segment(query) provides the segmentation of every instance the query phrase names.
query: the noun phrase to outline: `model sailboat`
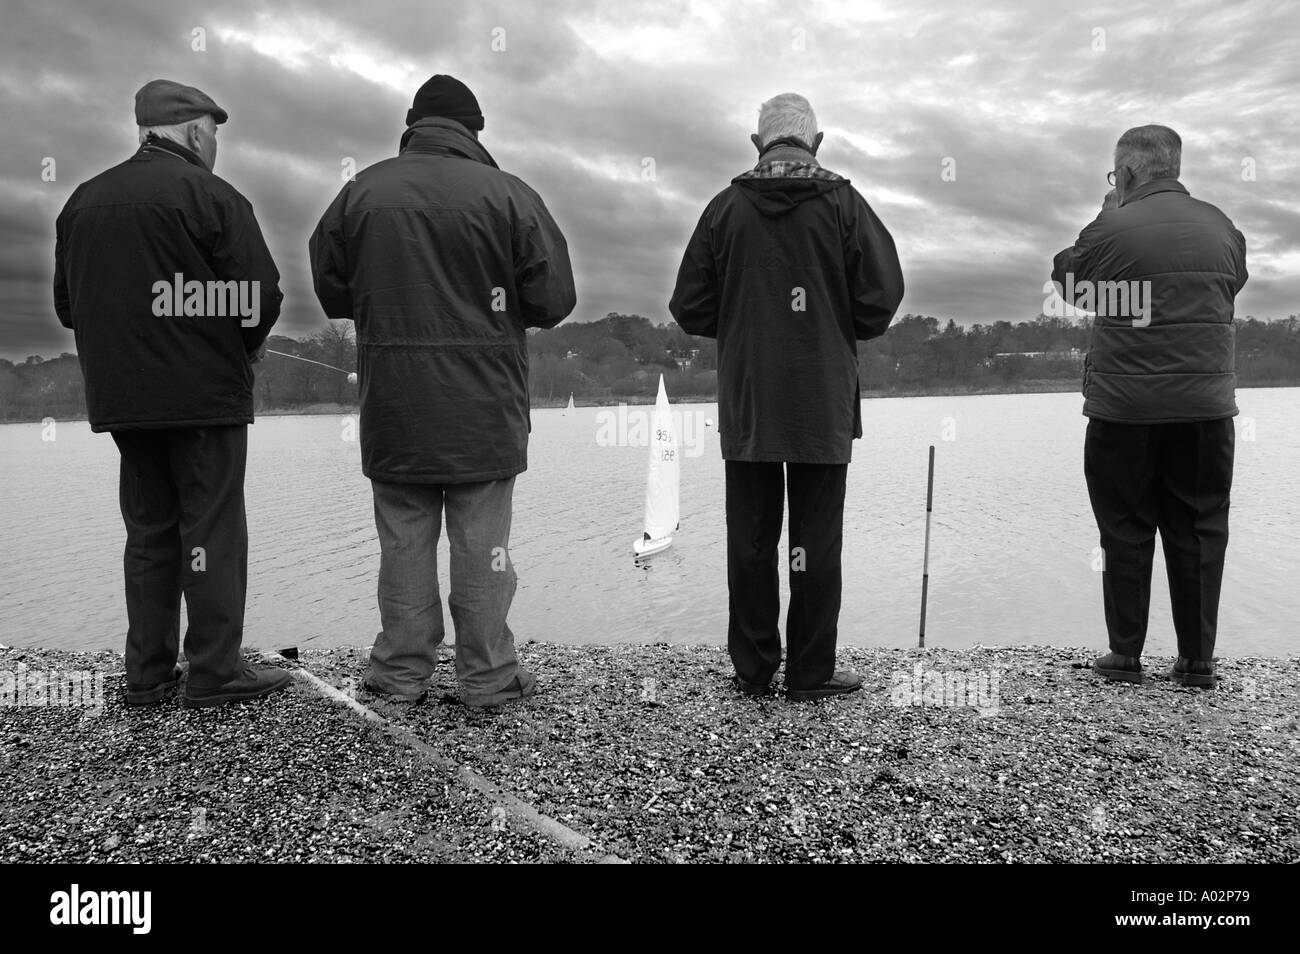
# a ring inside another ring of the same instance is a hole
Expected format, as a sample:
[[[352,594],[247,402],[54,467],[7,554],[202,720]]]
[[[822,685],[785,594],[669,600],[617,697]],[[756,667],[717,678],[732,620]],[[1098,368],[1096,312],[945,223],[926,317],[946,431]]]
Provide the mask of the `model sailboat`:
[[[575,407],[573,394],[572,391],[570,397],[566,407],[562,413],[566,415],[570,412],[574,411]]]
[[[645,557],[665,550],[672,545],[672,535],[678,528],[679,506],[680,451],[662,374],[660,377],[657,397],[652,416],[649,437],[649,456],[643,536],[632,544],[637,557]]]

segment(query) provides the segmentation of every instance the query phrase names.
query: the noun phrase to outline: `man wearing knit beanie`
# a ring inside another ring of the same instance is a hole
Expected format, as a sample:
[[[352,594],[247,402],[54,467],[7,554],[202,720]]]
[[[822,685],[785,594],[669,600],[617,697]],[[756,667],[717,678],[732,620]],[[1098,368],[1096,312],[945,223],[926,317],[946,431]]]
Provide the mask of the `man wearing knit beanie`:
[[[408,110],[406,122],[409,127],[425,117],[442,117],[454,120],[474,132],[480,132],[484,127],[484,120],[477,99],[465,84],[451,76],[437,74],[422,85],[415,95],[412,107]]]
[[[407,114],[399,154],[364,170],[346,184],[320,220],[309,244],[316,293],[328,318],[356,321],[363,472],[371,480],[381,552],[378,587],[381,624],[365,678],[365,688],[396,701],[419,701],[427,692],[445,630],[435,557],[444,510],[450,546],[452,615],[460,701],[474,707],[494,706],[533,694],[536,679],[519,664],[507,615],[517,583],[508,550],[515,476],[526,469],[529,421],[526,328],[554,328],[576,305],[566,241],[537,193],[501,169],[476,137],[485,124],[477,99],[464,83],[437,74],[420,87]]]

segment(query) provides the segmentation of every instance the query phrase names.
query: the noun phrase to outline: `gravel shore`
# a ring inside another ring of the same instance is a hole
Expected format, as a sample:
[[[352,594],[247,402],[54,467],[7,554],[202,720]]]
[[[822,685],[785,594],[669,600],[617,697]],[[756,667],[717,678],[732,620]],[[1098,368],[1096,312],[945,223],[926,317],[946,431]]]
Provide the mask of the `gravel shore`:
[[[1300,659],[1220,659],[1222,682],[1215,692],[1181,688],[1164,676],[1173,660],[1148,656],[1146,685],[1106,684],[1088,670],[1086,649],[1030,648],[913,651],[840,649],[840,663],[863,674],[867,686],[849,697],[813,704],[743,697],[731,689],[725,649],[682,646],[567,646],[531,643],[519,652],[538,677],[539,695],[494,711],[477,711],[455,704],[453,666],[442,661],[427,702],[401,706],[356,690],[366,666],[364,649],[304,652],[297,663],[370,707],[390,724],[375,724],[299,682],[271,700],[207,710],[126,708],[120,655],[0,649],[0,672],[72,670],[106,673],[103,710],[31,705],[0,708],[0,861],[592,861],[611,856],[630,861],[1294,862],[1300,857],[1300,727],[1297,716]],[[485,779],[590,840],[584,850],[561,846],[468,777]]]

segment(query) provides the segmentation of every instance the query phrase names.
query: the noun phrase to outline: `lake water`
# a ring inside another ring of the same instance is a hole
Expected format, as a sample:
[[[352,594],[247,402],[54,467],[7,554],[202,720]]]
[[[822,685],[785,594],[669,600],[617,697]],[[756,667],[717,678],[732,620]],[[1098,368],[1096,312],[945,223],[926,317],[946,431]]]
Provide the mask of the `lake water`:
[[[953,647],[1039,644],[1106,647],[1099,574],[1093,568],[1097,537],[1082,473],[1081,395],[1055,394],[878,399],[863,402],[865,438],[856,443],[848,480],[841,643],[904,647],[916,643],[924,536],[927,445],[937,446],[926,644]],[[517,480],[511,553],[521,581],[509,621],[518,638],[575,643],[676,642],[725,644],[726,608],[723,465],[715,429],[716,405],[683,405],[682,524],[672,548],[639,568],[632,559],[630,543],[640,532],[647,450],[636,445],[639,407],[620,423],[616,409],[534,410],[529,470]],[[378,555],[369,484],[360,473],[359,448],[338,416],[263,417],[251,430],[246,496],[251,528],[246,644],[269,648],[371,644],[378,627],[375,592]],[[0,519],[0,643],[71,649],[122,649],[126,629],[120,560],[124,534],[117,503],[118,454],[109,435],[93,435],[84,422],[61,422],[52,441],[40,424],[0,426],[0,474],[6,499]],[[1295,490],[1300,461],[1300,392],[1292,389],[1241,389],[1231,532],[1220,619],[1220,654],[1293,656],[1300,609],[1300,505]],[[1162,557],[1157,547],[1148,653],[1173,655],[1175,648]],[[445,538],[440,569],[446,595],[447,567]]]

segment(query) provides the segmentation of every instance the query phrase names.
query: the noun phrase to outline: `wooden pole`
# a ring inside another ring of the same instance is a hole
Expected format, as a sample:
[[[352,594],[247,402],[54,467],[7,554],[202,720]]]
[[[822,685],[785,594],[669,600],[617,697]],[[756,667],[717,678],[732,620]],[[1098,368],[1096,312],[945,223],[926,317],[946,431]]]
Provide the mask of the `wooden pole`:
[[[925,539],[923,563],[923,574],[919,634],[919,648],[925,648],[925,631],[928,590],[928,562],[929,554],[934,475],[934,445],[929,445],[929,453],[926,510]]]

